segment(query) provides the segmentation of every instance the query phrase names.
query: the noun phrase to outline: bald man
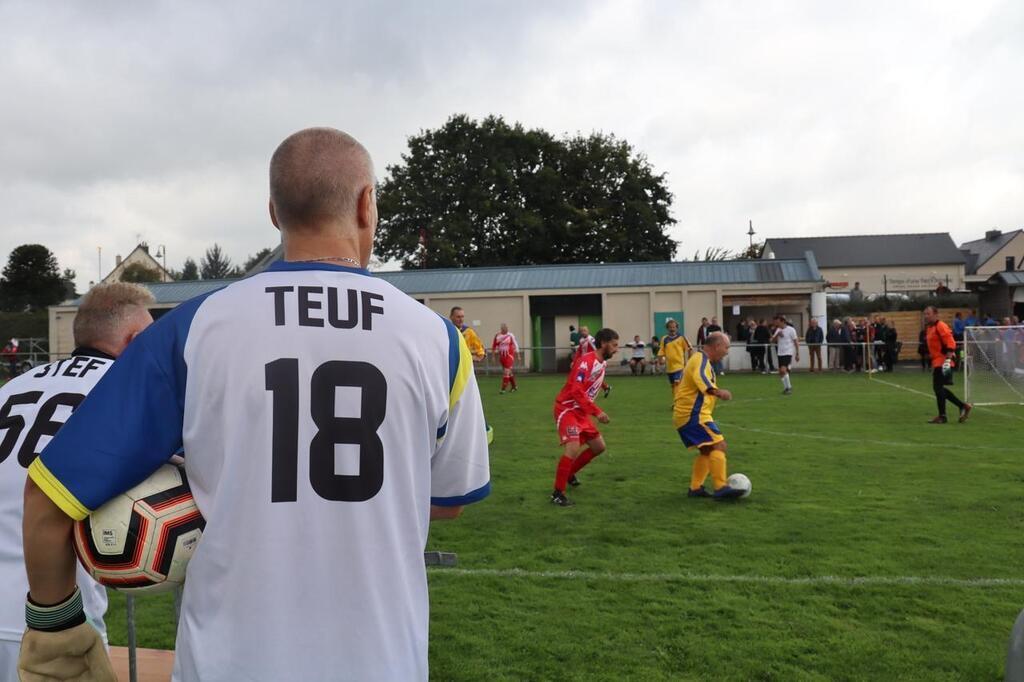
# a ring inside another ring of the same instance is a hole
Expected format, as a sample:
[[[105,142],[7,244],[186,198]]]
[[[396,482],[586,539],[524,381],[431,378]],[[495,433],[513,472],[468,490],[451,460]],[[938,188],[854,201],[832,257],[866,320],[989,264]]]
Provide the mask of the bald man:
[[[285,257],[261,273],[177,306],[138,337],[31,467],[25,493],[25,549],[31,609],[39,608],[51,633],[31,629],[32,639],[50,641],[76,618],[74,557],[69,540],[72,522],[149,476],[170,454],[184,447],[187,476],[207,526],[189,567],[176,641],[175,680],[427,680],[428,596],[423,554],[430,520],[455,518],[465,505],[485,498],[490,488],[485,425],[469,349],[454,325],[367,271],[377,223],[374,170],[367,151],[349,135],[330,128],[312,128],[291,135],[275,150],[270,165],[270,218],[281,234]]]

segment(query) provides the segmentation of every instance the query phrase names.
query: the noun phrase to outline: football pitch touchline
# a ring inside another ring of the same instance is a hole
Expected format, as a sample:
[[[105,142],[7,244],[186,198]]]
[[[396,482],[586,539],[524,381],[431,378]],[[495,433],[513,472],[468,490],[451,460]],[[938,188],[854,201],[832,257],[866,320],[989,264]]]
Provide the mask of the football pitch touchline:
[[[875,378],[872,376],[871,380],[896,388],[923,396],[929,398],[934,399],[934,395],[898,384],[881,379]],[[1000,412],[984,406],[978,406],[973,409],[997,416],[1024,421],[1024,417]]]
[[[848,587],[871,586],[944,586],[973,588],[1024,587],[1024,579],[1004,578],[958,578],[934,576],[862,576],[856,577],[824,576],[786,577],[781,576],[705,574],[687,573],[620,573],[570,570],[558,571],[533,571],[516,568],[503,569],[471,568],[432,568],[427,570],[431,574],[520,579],[608,581],[630,583],[666,583],[673,582],[803,586],[831,585]]]
[[[891,441],[856,438],[850,438],[799,432],[783,432],[743,426],[729,422],[716,422],[725,429],[745,431],[766,435],[779,436],[790,438],[798,437],[832,442],[843,443],[878,445],[888,447],[909,447],[918,448],[930,445],[930,443],[925,443],[905,441]],[[945,446],[945,449],[963,449],[972,451],[983,450],[1005,452],[1006,448],[975,445],[960,445],[950,444]]]

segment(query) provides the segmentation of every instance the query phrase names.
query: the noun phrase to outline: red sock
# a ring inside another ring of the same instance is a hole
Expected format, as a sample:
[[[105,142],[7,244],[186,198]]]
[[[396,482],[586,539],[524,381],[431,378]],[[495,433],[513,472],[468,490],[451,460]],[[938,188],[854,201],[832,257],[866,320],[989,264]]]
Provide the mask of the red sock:
[[[564,455],[560,459],[558,463],[555,480],[555,490],[562,492],[565,490],[568,480],[572,474],[574,460]]]
[[[597,456],[590,448],[588,448],[581,452],[574,461],[572,472],[573,476],[578,472]]]
[[[509,375],[509,379],[511,386],[514,390],[517,386],[516,380],[514,375]]]

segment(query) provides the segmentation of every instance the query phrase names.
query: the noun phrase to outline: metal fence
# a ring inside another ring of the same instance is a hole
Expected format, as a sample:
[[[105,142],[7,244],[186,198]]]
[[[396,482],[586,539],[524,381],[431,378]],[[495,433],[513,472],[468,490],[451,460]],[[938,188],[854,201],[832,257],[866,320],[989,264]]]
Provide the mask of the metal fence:
[[[903,343],[887,344],[881,341],[838,344],[808,344],[802,340],[799,344],[799,360],[792,358],[790,368],[797,370],[810,370],[813,355],[815,370],[820,357],[822,369],[838,371],[886,371],[897,367]],[[568,373],[576,350],[567,346],[536,346],[521,348],[514,358],[512,369],[517,374],[542,373]],[[733,343],[719,370],[727,372],[776,371],[778,364],[778,352],[776,344],[747,344]],[[620,346],[619,352],[608,361],[606,372],[610,375],[647,374],[662,374],[665,370],[649,347],[645,347],[643,356],[634,355],[634,349]],[[488,352],[485,357],[475,362],[477,374],[488,376],[503,374],[503,366],[498,355]]]

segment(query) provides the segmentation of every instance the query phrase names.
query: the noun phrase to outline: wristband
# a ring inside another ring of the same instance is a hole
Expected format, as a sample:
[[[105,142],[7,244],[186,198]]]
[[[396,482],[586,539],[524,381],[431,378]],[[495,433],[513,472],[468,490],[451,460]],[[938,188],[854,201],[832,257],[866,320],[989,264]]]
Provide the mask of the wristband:
[[[86,622],[86,618],[81,593],[77,585],[75,590],[69,597],[57,604],[51,605],[41,605],[35,602],[28,596],[26,600],[25,612],[26,624],[30,629],[46,632],[56,632],[66,630]]]

